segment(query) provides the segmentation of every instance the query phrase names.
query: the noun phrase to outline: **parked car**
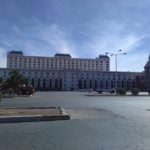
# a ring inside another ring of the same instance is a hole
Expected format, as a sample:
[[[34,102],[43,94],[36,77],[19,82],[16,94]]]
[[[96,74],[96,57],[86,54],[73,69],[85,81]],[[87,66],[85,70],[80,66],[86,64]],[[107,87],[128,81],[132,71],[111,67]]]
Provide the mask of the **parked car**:
[[[97,89],[96,92],[101,93],[105,92],[110,93],[115,93],[115,89],[109,88],[107,89]]]

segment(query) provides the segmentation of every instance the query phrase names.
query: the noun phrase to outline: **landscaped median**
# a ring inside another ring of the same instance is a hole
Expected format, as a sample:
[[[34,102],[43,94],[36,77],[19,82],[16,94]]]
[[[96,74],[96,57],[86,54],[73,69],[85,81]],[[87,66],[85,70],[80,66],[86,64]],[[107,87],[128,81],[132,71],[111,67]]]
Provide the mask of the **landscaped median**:
[[[131,97],[136,96],[150,97],[150,95],[148,94],[142,94],[134,95],[130,93],[128,94],[123,95],[119,94],[105,93],[88,93],[83,96],[92,96],[90,97],[95,96],[125,96],[123,97],[127,96],[125,97],[129,96],[133,96]]]
[[[69,114],[63,109],[62,109],[59,107],[32,107],[28,108],[0,108],[0,123],[9,123],[26,122],[30,122],[47,121],[66,120],[67,120],[71,119],[70,118]]]

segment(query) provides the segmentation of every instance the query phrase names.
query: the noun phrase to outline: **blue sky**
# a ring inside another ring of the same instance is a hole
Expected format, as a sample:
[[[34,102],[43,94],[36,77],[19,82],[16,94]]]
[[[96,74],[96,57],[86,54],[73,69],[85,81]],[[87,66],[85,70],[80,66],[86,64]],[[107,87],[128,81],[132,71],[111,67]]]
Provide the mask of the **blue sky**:
[[[27,55],[52,56],[56,53],[70,53],[74,57],[94,58],[101,54],[105,54],[105,52],[115,53],[120,49],[128,53],[126,56],[119,56],[118,61],[118,70],[125,71],[143,71],[143,67],[147,61],[150,53],[150,8],[150,0],[99,0],[0,0],[0,67],[6,67],[6,59],[7,51],[14,50],[22,50]],[[114,57],[111,57],[111,70],[114,70]]]

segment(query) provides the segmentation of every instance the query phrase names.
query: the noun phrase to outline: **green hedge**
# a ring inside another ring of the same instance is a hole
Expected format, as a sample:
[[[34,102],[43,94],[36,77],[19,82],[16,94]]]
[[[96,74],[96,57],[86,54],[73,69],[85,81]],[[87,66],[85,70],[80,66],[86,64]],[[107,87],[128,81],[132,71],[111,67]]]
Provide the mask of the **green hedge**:
[[[117,90],[117,94],[122,95],[126,95],[126,91],[127,93],[126,89],[122,88],[118,88]]]

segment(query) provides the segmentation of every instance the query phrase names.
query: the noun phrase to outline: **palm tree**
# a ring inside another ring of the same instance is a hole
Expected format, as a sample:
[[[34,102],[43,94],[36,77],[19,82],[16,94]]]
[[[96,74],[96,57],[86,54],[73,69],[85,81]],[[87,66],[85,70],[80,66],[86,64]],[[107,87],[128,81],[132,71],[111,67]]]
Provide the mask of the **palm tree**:
[[[28,82],[28,79],[26,78],[21,74],[20,73],[18,70],[14,70],[9,73],[9,78],[3,83],[2,88],[3,86],[7,89],[11,89],[15,91],[21,86],[25,84],[26,86]]]

